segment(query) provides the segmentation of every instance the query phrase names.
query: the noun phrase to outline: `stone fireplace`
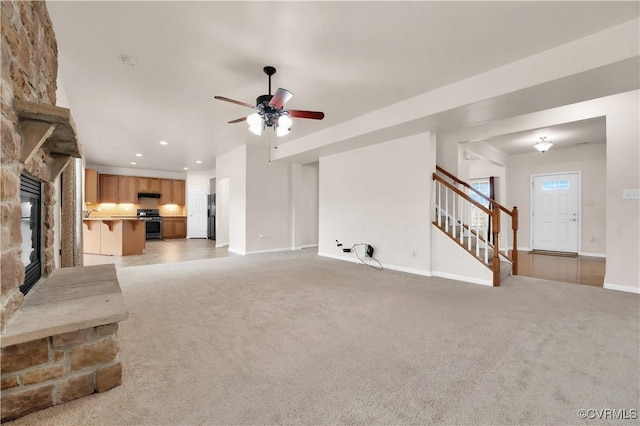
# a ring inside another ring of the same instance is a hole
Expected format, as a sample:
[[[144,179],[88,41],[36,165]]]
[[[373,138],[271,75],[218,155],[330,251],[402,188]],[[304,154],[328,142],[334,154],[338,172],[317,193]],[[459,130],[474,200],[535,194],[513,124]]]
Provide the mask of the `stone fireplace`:
[[[1,288],[0,300],[1,388],[2,421],[13,419],[38,410],[96,392],[101,392],[120,385],[122,374],[117,336],[118,322],[128,317],[113,265],[83,268],[81,256],[72,255],[64,268],[57,268],[54,249],[56,232],[61,236],[62,253],[73,251],[71,241],[82,241],[80,209],[76,208],[77,198],[64,196],[65,203],[61,206],[56,198],[56,185],[60,185],[60,175],[64,176],[62,194],[81,188],[78,166],[81,152],[70,111],[56,106],[58,61],[56,40],[45,2],[35,1],[2,1],[1,6],[1,142],[0,188]],[[25,175],[41,189],[39,224],[29,224],[28,236],[21,228],[22,207],[29,203],[21,202],[21,175]],[[25,263],[32,255],[23,256],[23,251],[33,247],[29,244],[23,245],[23,239],[31,239],[32,226],[38,226],[40,238],[40,264],[36,267],[41,276],[25,297]],[[65,219],[79,224],[78,228],[63,228],[54,221],[58,210]]]

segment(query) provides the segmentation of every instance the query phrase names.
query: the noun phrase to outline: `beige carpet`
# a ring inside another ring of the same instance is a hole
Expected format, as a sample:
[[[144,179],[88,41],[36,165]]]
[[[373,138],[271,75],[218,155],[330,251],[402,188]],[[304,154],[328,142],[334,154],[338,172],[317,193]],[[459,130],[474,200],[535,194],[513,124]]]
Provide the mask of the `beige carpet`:
[[[290,253],[231,257],[170,264],[119,268],[118,274],[131,317],[120,325],[124,384],[103,394],[95,394],[18,419],[14,425],[181,424],[583,424],[576,414],[578,409],[639,409],[639,296],[583,286],[510,276],[500,289],[388,271],[378,272],[365,266],[317,257],[312,251]]]

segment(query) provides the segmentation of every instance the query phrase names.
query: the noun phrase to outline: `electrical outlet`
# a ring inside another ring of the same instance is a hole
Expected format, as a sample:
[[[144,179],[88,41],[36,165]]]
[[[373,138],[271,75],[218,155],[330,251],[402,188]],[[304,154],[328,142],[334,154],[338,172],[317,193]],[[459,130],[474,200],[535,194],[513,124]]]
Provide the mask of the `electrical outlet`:
[[[623,192],[623,199],[627,199],[629,200],[636,199],[640,199],[640,189],[624,189]]]

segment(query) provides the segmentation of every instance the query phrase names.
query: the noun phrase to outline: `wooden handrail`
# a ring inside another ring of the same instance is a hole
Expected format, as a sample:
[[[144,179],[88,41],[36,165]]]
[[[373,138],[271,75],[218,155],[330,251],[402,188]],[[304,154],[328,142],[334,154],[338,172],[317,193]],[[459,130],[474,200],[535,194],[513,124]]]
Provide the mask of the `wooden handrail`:
[[[439,176],[435,173],[433,173],[433,179],[441,183],[454,192],[487,214],[492,214],[491,210],[479,203],[464,192],[460,190]]]
[[[455,182],[464,186],[472,191],[484,199],[492,205],[496,205],[504,212],[509,215],[513,213],[496,201],[488,197],[467,183],[461,180],[444,169],[436,165],[436,170],[440,172],[451,179]]]
[[[436,170],[441,173],[454,182],[460,184],[469,189],[485,200],[489,203],[489,209],[472,198],[464,191],[459,189],[453,184],[444,179],[436,173],[433,173],[433,180],[439,182],[456,194],[490,216],[490,231],[493,242],[488,244],[494,249],[491,265],[493,272],[493,285],[498,286],[500,282],[500,263],[499,240],[499,236],[501,229],[500,211],[504,212],[511,218],[511,227],[513,234],[513,247],[511,251],[511,256],[505,251],[504,257],[510,260],[512,264],[512,275],[518,275],[518,266],[517,233],[519,226],[519,213],[516,206],[509,210],[494,200],[486,196],[468,184],[445,170],[439,166],[436,166]]]

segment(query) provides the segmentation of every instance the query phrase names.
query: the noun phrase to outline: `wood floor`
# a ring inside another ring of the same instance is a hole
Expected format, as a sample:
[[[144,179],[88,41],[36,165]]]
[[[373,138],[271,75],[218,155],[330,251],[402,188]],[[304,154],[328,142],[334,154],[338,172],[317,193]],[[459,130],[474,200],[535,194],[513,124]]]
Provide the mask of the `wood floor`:
[[[550,255],[536,254],[532,254],[528,252],[520,251],[518,253],[519,275],[551,280],[599,287],[603,287],[606,262],[604,258],[588,257],[584,256],[570,257],[563,257]]]
[[[112,263],[122,267],[167,263],[187,261],[229,256],[227,247],[215,248],[215,241],[206,239],[177,239],[173,240],[155,240],[147,241],[144,255],[120,256],[84,255],[84,266]],[[575,258],[535,254],[519,251],[519,275],[551,280],[599,287],[603,287],[605,268],[605,259],[601,258],[579,256]]]
[[[123,256],[113,256],[84,254],[84,266],[112,263],[122,267],[156,264],[179,262],[229,256],[228,246],[216,248],[214,240],[204,239],[168,239],[166,240],[152,240],[146,241],[146,245],[144,253],[139,255]]]

